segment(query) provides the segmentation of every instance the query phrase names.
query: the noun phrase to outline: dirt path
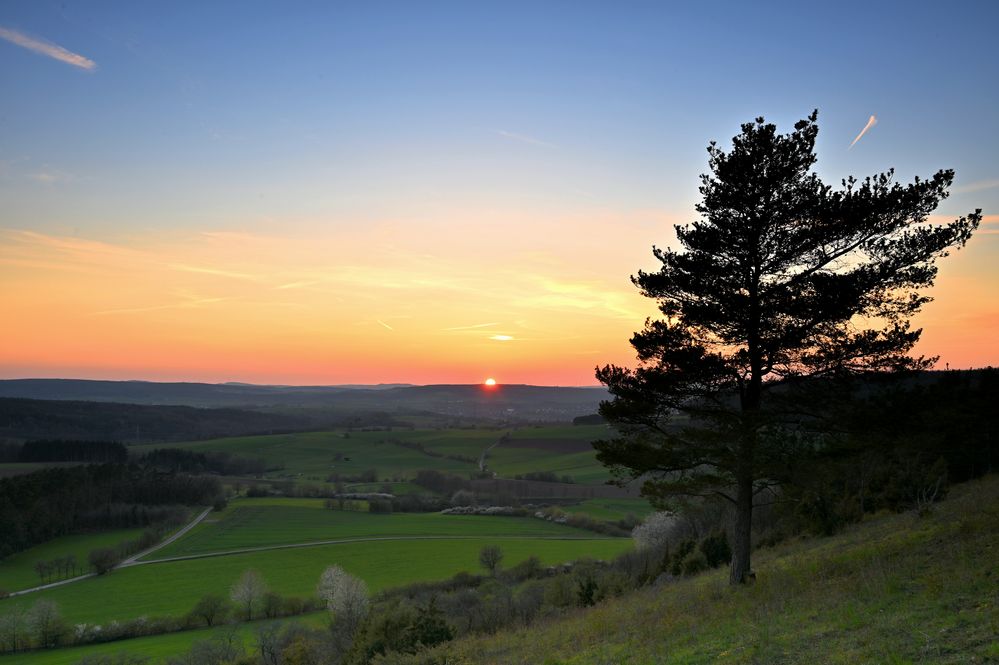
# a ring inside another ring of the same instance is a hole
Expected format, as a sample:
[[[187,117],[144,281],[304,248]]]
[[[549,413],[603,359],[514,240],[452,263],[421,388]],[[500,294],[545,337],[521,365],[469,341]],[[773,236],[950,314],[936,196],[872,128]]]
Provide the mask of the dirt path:
[[[138,564],[137,560],[162,548],[177,540],[188,532],[198,524],[211,512],[212,508],[207,508],[192,521],[166,539],[155,545],[122,561],[117,567],[122,568]]]
[[[480,472],[485,472],[487,469],[486,462],[489,452],[505,440],[509,439],[509,432],[507,432],[493,443],[483,450],[478,461],[478,465]]]

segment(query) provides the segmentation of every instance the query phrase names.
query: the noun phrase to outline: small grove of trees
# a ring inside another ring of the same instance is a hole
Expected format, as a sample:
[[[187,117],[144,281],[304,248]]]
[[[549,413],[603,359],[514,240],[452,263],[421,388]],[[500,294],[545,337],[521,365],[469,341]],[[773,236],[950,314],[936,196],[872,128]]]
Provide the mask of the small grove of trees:
[[[14,606],[11,612],[0,616],[0,652],[15,652],[31,648],[47,648],[57,646],[68,636],[69,626],[62,617],[58,604],[51,600],[43,599],[30,606]]]
[[[98,548],[91,551],[88,555],[88,563],[97,575],[105,575],[115,568],[121,560],[113,548]]]
[[[61,579],[72,577],[79,574],[78,563],[75,554],[70,554],[63,556],[36,562],[34,568],[42,584]]]

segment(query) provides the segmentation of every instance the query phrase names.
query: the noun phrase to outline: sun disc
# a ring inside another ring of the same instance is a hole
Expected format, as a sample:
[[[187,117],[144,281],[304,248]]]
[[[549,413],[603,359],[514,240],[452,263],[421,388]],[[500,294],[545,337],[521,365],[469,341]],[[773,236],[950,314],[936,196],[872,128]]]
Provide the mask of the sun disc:
[[[493,378],[487,378],[484,383],[487,386],[495,386],[497,381]]]

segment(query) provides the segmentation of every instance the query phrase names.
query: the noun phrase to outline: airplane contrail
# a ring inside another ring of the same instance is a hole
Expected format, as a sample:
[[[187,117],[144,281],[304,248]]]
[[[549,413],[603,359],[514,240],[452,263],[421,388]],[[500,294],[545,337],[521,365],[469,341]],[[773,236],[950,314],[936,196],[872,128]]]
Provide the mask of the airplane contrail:
[[[36,39],[17,31],[0,26],[0,38],[27,49],[73,66],[90,71],[94,70],[97,66],[95,62],[84,56],[72,52],[60,46]]]
[[[394,328],[388,324],[384,322],[379,319],[376,319],[377,323],[378,323],[387,329],[390,330],[394,331]]]
[[[851,143],[848,149],[852,149],[852,148],[871,128],[877,124],[877,119],[876,115],[872,114],[864,127]]]

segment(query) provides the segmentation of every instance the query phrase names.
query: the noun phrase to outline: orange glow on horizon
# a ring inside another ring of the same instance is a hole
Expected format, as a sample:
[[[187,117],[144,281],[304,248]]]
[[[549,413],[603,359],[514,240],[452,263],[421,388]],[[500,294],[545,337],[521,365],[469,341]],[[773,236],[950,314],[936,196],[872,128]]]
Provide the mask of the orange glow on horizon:
[[[0,228],[0,296],[8,325],[0,327],[0,378],[44,377],[324,385],[343,383],[475,384],[483,365],[509,383],[544,385],[595,385],[594,368],[608,363],[633,367],[637,361],[628,341],[648,316],[657,317],[656,303],[641,296],[627,278],[638,269],[655,270],[652,242],[669,241],[668,224],[676,219],[662,212],[642,214],[656,222],[628,226],[630,215],[536,216],[479,212],[478,235],[446,233],[442,220],[437,233],[427,233],[426,224],[387,223],[349,232],[304,223],[250,232],[206,231],[99,240],[55,233]],[[940,261],[937,285],[928,292],[934,299],[912,323],[924,331],[915,353],[940,357],[939,367],[964,368],[999,364],[999,312],[994,295],[999,289],[999,272],[994,270],[999,217],[990,215],[966,248]],[[619,252],[608,250],[605,235],[613,227]],[[511,233],[513,223],[532,232]]]

